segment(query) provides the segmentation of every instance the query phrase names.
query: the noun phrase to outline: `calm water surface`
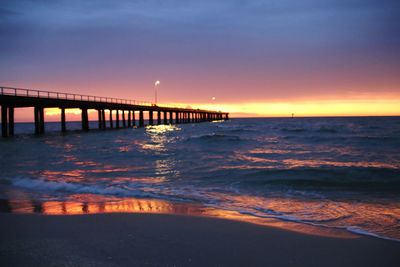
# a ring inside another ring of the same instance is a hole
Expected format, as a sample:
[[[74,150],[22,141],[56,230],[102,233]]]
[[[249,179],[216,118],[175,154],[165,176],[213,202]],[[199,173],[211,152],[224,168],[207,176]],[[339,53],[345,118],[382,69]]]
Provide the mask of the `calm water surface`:
[[[0,210],[7,212],[36,212],[48,214],[71,214],[105,212],[136,212],[145,211],[183,213],[211,213],[224,210],[225,217],[241,217],[249,219],[289,222],[300,226],[311,225],[323,228],[338,229],[385,238],[400,240],[400,117],[375,118],[317,118],[235,119],[223,122],[161,126],[88,133],[76,132],[61,135],[57,132],[59,123],[46,123],[47,136],[37,137],[26,133],[33,133],[33,124],[17,124],[16,132],[21,134],[14,138],[0,141]],[[69,123],[68,128],[79,128],[79,123]]]

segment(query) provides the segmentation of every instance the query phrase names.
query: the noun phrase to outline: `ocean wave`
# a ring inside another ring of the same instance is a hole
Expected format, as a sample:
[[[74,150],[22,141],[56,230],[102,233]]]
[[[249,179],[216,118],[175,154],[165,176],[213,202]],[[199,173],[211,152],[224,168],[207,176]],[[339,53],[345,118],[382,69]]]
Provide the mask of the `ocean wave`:
[[[301,219],[302,222],[319,223],[328,223],[347,219],[351,217],[351,215],[345,214],[341,215],[339,215],[334,217],[326,218],[321,218],[305,219]],[[294,217],[293,216],[293,215],[286,214],[281,212],[270,209],[266,209],[258,207],[254,208],[254,209],[262,214],[265,214],[274,216],[277,218],[290,218],[293,220],[297,220],[301,220]]]
[[[355,191],[389,191],[400,192],[400,169],[372,168],[295,168],[293,169],[274,169],[251,171],[253,172],[246,171],[239,176],[243,184],[258,186],[261,185],[267,185],[291,187],[300,187],[305,188],[309,187],[321,189],[335,189],[340,188]]]
[[[212,133],[210,134],[198,135],[194,135],[187,138],[186,141],[198,141],[217,142],[223,142],[221,141],[228,142],[236,142],[243,141],[243,139],[239,136],[235,135],[231,135],[219,133]]]
[[[325,133],[338,133],[339,131],[339,129],[335,127],[336,128],[332,127],[326,126],[323,126],[319,127],[317,130],[316,128],[316,132]]]
[[[298,133],[305,132],[308,130],[305,128],[288,128],[285,127],[280,129],[282,132],[291,132]]]
[[[60,181],[56,182],[36,179],[21,178],[11,180],[11,185],[18,187],[30,190],[45,192],[63,192],[67,193],[88,194],[108,195],[125,197],[129,196],[142,197],[159,197],[159,196],[150,192],[146,192],[138,189],[130,188],[124,188],[123,186],[113,185],[108,185],[110,186],[95,184],[87,185],[83,184]]]
[[[378,142],[383,142],[381,141],[387,142],[391,142],[395,141],[400,142],[400,137],[394,136],[387,136],[383,135],[377,136],[366,135],[364,136],[359,136],[351,137],[354,139]]]
[[[399,140],[398,134],[396,134],[396,130],[392,129],[387,129],[380,127],[375,126],[371,126],[363,127],[359,125],[335,124],[312,124],[304,123],[302,124],[284,125],[272,127],[273,130],[277,130],[283,133],[293,133],[312,134],[325,135],[340,134],[349,138],[369,139],[384,140]],[[380,136],[379,133],[386,133]]]
[[[240,133],[238,134],[245,133],[253,133],[257,132],[256,130],[240,128],[236,128],[232,129],[219,129],[217,133]]]
[[[368,230],[364,229],[360,227],[350,226],[342,226],[326,225],[327,222],[337,221],[348,218],[348,216],[341,216],[327,220],[304,220],[292,215],[287,215],[279,213],[275,214],[268,213],[264,214],[261,214],[257,212],[253,212],[245,210],[237,210],[240,214],[248,215],[260,218],[271,219],[276,219],[291,222],[309,225],[325,228],[332,229],[336,229],[345,230],[358,235],[362,235],[393,241],[400,242],[400,239],[390,237],[380,234],[374,233]]]
[[[91,184],[84,184],[60,181],[49,181],[37,179],[23,178],[12,179],[10,185],[36,192],[44,192],[52,194],[57,193],[65,193],[65,195],[74,194],[89,194],[105,196],[124,197],[147,198],[166,200],[170,201],[185,202],[199,201],[203,199],[185,195],[182,191],[179,195],[180,190],[169,190],[165,187],[153,188],[155,190],[149,190],[149,187],[144,184],[141,185],[140,182],[134,183],[125,183],[109,185]]]
[[[217,131],[217,132],[226,133],[240,133],[253,132],[257,132],[260,130],[254,128],[253,125],[236,125],[218,124],[220,125],[216,125]]]
[[[322,133],[330,133],[349,132],[347,128],[345,126],[341,125],[302,125],[304,126],[288,127],[284,127],[280,128],[280,131],[285,132],[299,133],[308,132],[313,133],[311,132]]]

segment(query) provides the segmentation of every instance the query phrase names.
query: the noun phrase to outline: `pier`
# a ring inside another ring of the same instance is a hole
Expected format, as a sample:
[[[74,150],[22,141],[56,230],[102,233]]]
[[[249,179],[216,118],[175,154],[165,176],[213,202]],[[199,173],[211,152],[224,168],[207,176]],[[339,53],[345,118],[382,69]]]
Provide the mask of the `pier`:
[[[114,98],[46,91],[29,89],[6,87],[0,87],[1,125],[1,131],[2,137],[9,137],[14,135],[15,122],[14,115],[16,108],[22,108],[33,107],[34,119],[34,130],[35,134],[40,135],[45,133],[45,108],[59,108],[61,112],[60,119],[62,133],[67,131],[66,122],[66,109],[81,109],[81,122],[83,131],[89,131],[89,121],[88,110],[96,110],[98,115],[98,129],[113,129],[137,127],[145,127],[145,113],[148,118],[148,125],[191,123],[197,123],[218,120],[225,120],[229,119],[229,113],[219,111],[205,110],[189,108],[182,108],[165,105],[156,105],[149,102]],[[106,109],[109,113],[106,117]]]

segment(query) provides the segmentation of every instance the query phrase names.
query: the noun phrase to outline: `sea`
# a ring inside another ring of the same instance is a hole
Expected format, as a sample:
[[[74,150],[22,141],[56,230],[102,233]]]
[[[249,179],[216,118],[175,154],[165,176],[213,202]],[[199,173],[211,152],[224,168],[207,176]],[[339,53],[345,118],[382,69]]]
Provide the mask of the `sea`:
[[[67,127],[69,132],[61,135],[59,123],[53,122],[46,123],[46,134],[42,136],[33,135],[33,123],[16,123],[16,137],[0,140],[0,212],[6,212],[57,215],[122,212],[174,213],[216,216],[254,222],[275,222],[276,226],[286,223],[300,229],[306,225],[322,229],[334,229],[355,234],[400,241],[400,117],[331,117],[327,118],[240,118],[223,121],[152,126],[114,130],[96,130],[97,122],[90,122],[90,132],[80,132],[80,122],[68,122]]]

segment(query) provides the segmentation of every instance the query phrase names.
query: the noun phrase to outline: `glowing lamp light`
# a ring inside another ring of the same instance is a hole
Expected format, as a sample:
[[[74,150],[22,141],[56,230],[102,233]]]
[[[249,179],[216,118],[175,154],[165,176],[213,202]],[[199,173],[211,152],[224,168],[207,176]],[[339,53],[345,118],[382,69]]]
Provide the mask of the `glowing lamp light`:
[[[154,105],[157,105],[157,86],[160,85],[160,81],[158,80],[156,80],[154,84],[155,94],[155,100]]]

